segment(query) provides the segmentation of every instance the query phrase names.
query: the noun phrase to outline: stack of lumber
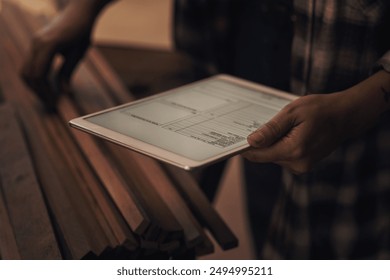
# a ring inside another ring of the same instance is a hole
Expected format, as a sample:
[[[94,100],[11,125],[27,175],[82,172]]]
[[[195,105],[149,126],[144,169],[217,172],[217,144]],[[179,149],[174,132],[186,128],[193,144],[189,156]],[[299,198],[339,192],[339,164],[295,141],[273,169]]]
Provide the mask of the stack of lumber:
[[[61,96],[55,113],[49,113],[19,77],[20,68],[29,46],[32,34],[48,20],[29,13],[10,1],[4,0],[0,16],[0,218],[0,259],[119,259],[178,258],[195,257],[213,252],[213,244],[206,230],[224,250],[237,246],[237,239],[208,201],[191,174],[170,166],[164,166],[149,158],[75,130],[67,126],[69,119],[129,101],[133,98],[97,50],[92,47],[78,68],[72,80],[72,94]]]

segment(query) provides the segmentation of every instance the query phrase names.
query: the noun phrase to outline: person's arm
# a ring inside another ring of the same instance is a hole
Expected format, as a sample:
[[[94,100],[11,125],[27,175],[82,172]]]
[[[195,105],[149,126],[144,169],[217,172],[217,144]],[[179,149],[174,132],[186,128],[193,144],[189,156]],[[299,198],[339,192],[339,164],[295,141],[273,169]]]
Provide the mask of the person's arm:
[[[358,136],[372,126],[384,112],[390,110],[390,73],[384,70],[380,70],[366,80],[344,91],[330,94],[317,94],[309,95],[299,98],[288,105],[283,109],[270,121],[253,133],[248,136],[248,142],[252,148],[247,152],[243,154],[247,159],[258,162],[273,162],[285,167],[298,174],[307,172],[319,161],[328,155],[347,139]]]
[[[62,64],[57,75],[59,85],[63,87],[67,87],[74,69],[85,53],[90,44],[90,38],[93,26],[97,17],[100,12],[111,0],[71,0],[67,5],[54,19],[35,34],[33,38],[30,50],[25,60],[22,70],[22,76],[25,81],[34,91],[38,96],[49,108],[54,108],[56,101],[56,97],[50,89],[49,82],[49,76],[52,70],[54,57],[59,53],[63,59]]]

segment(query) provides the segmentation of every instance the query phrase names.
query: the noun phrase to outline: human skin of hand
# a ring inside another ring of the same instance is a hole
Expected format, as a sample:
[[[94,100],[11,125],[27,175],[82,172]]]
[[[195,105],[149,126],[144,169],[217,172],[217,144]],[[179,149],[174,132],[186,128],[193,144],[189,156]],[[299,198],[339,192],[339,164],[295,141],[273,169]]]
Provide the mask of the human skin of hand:
[[[92,30],[96,17],[106,4],[111,1],[105,0],[80,0],[76,1],[70,1],[68,5],[51,21],[41,29],[34,34],[29,52],[26,57],[21,72],[21,76],[26,83],[49,108],[55,106],[56,98],[50,86],[50,74],[56,70],[57,81],[60,86],[67,87],[71,76],[76,66],[83,56],[90,44],[90,38]],[[54,59],[57,54],[63,57],[61,65],[54,65]]]
[[[251,161],[260,162],[274,162],[297,174],[305,173],[311,170],[316,163],[328,155],[347,139],[358,136],[374,124],[383,112],[390,109],[390,74],[382,70],[355,86],[344,91],[328,94],[314,94],[301,97],[290,103],[284,108],[272,119],[250,135],[247,140],[251,147],[243,156]]]

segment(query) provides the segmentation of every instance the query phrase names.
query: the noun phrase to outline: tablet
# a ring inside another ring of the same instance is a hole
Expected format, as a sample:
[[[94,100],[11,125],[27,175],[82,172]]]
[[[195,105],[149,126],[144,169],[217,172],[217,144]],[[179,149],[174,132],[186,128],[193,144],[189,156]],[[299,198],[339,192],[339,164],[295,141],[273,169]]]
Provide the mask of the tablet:
[[[218,75],[143,99],[84,116],[71,120],[69,124],[73,127],[100,137],[151,157],[187,170],[207,165],[234,155],[248,148],[247,136],[273,117],[283,107],[297,97],[285,92],[227,75]]]

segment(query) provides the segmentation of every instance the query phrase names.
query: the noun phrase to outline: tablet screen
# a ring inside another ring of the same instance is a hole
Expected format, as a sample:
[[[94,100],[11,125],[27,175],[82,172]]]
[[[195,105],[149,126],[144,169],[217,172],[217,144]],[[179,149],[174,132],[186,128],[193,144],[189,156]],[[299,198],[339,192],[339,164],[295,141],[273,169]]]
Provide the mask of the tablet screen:
[[[201,162],[236,149],[240,147],[244,148],[248,146],[246,138],[253,131],[269,120],[282,108],[292,100],[284,95],[271,94],[265,87],[263,91],[256,88],[251,88],[227,79],[211,78],[138,102],[133,103],[86,117],[85,120],[96,125],[173,153],[191,160]]]

